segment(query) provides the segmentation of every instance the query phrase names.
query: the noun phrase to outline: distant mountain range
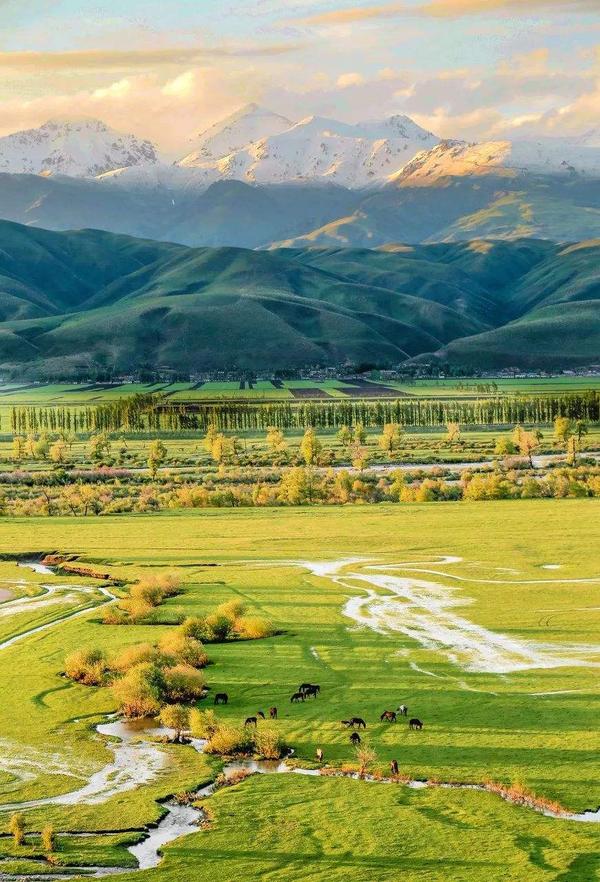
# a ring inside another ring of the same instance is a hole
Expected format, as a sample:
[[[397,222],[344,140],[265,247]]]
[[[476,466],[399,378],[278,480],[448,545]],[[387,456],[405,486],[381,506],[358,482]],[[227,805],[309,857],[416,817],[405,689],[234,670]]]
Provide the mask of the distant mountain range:
[[[414,243],[466,240],[479,237],[506,239],[533,237],[567,242],[600,237],[600,133],[594,130],[579,138],[545,138],[534,141],[502,141],[477,144],[441,140],[402,115],[353,125],[312,116],[297,123],[252,104],[191,140],[187,154],[174,163],[166,161],[151,143],[113,131],[99,121],[53,121],[37,129],[0,138],[0,218],[54,230],[93,228],[195,246],[229,245],[252,248],[291,246],[377,247],[400,241]]]
[[[56,233],[0,221],[0,370],[6,377],[74,378],[100,371],[124,372],[144,366],[173,368],[183,372],[201,369],[273,369],[308,365],[370,362],[387,365],[414,359],[475,369],[577,366],[600,362],[600,241],[565,246],[539,240],[491,241],[421,245],[391,245],[383,249],[297,248],[257,251],[227,247],[195,248],[90,230]]]

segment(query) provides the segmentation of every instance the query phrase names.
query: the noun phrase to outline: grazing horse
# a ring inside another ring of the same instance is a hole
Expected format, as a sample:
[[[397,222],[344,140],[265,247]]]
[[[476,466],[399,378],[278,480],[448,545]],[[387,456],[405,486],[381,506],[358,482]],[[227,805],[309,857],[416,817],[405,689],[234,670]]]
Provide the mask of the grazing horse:
[[[412,718],[409,722],[409,729],[412,730],[422,730],[423,726],[423,724],[420,720],[416,718]]]
[[[300,701],[304,702],[305,700],[305,694],[302,692],[297,692],[292,695],[290,700],[292,703]]]
[[[408,712],[408,708],[406,705],[402,704],[397,709],[397,713],[402,716],[406,717]]]
[[[356,746],[361,743],[361,739],[359,734],[357,732],[353,732],[350,736],[350,740],[353,745]]]
[[[366,729],[366,723],[363,718],[356,717],[352,717],[349,721],[349,723],[352,728],[356,727]]]
[[[341,724],[345,726],[346,728],[350,728],[351,726],[352,725],[350,720],[340,720]]]
[[[214,705],[223,704],[228,704],[228,693],[216,693],[214,697]]]
[[[380,717],[380,721],[392,722],[396,722],[397,716],[395,712],[385,710]]]
[[[265,713],[259,710],[257,713],[257,717],[259,717],[264,720],[265,718]]]
[[[317,747],[316,752],[316,757],[317,761],[322,763],[324,758],[324,753],[322,749]]]
[[[392,776],[397,776],[399,773],[399,769],[397,760],[393,759],[390,764],[390,768]]]
[[[244,725],[245,726],[247,726],[252,725],[256,727],[257,725],[257,718],[256,716],[253,716],[246,718]]]
[[[277,713],[278,715],[277,707],[274,706],[269,708],[269,715],[270,719],[277,719]]]
[[[312,696],[316,698],[321,688],[317,685],[308,685],[305,689],[301,690],[303,694],[307,697]]]

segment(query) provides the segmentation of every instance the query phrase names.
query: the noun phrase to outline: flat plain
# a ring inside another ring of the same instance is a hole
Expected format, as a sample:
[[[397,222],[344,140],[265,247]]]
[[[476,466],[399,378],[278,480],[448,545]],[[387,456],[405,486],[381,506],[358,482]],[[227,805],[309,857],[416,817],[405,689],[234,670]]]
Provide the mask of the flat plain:
[[[12,806],[42,797],[47,803],[25,810],[27,829],[37,832],[50,820],[59,834],[58,867],[43,864],[44,873],[60,872],[60,864],[135,866],[125,846],[164,812],[157,799],[196,788],[216,775],[220,762],[186,746],[164,745],[143,782],[122,772],[108,776],[94,796],[60,802],[64,795],[83,788],[111,762],[110,740],[99,737],[94,728],[115,708],[110,689],[74,685],[60,676],[65,655],[78,646],[101,646],[109,652],[159,636],[169,625],[106,626],[100,623],[98,582],[65,576],[49,577],[18,568],[10,555],[38,556],[51,551],[69,552],[129,582],[148,572],[177,571],[185,592],[167,602],[164,621],[205,612],[234,597],[273,622],[279,634],[264,640],[208,645],[210,690],[228,692],[231,700],[218,716],[237,725],[260,708],[279,707],[277,727],[301,764],[312,766],[317,746],[334,768],[357,762],[342,720],[357,714],[368,722],[362,741],[376,752],[372,770],[386,773],[392,758],[406,777],[426,781],[520,786],[575,813],[597,808],[600,633],[600,518],[593,498],[464,504],[184,512],[100,518],[3,519],[0,525],[2,587],[34,596],[30,607],[14,614],[0,604],[0,687],[3,698],[0,787],[1,823],[6,825]],[[207,799],[211,825],[166,847],[160,866],[134,875],[152,880],[207,879],[353,879],[506,880],[585,882],[599,878],[596,824],[551,818],[476,790],[410,787],[334,778],[273,775],[254,776]],[[5,873],[32,872],[40,848],[32,834],[26,850],[16,854],[9,839],[0,838]],[[410,732],[405,722],[381,724],[379,714],[404,702],[424,724],[423,732]],[[318,699],[292,706],[290,696],[302,680],[321,684]],[[39,606],[43,584],[59,586],[48,606]],[[95,835],[79,840],[63,834],[83,830]]]

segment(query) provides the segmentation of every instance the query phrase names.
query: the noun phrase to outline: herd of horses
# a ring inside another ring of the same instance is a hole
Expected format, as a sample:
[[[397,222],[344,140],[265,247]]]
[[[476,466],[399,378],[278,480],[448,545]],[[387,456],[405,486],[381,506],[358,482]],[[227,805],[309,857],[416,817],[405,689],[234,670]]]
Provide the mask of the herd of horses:
[[[303,702],[311,697],[316,699],[321,690],[319,684],[301,683],[296,692],[291,695],[290,702],[294,703]],[[396,723],[399,717],[408,717],[408,707],[402,703],[396,710],[384,710],[380,717],[380,722]],[[340,721],[343,726],[352,730],[359,729],[365,730],[367,726],[366,721],[361,717],[352,717]],[[257,727],[259,718],[265,720],[265,713],[260,710],[254,715],[246,718],[244,725]],[[409,731],[420,731],[424,728],[422,721],[417,718],[412,718],[408,721]],[[214,705],[228,704],[229,697],[227,693],[216,693],[214,697]],[[349,739],[353,746],[358,746],[361,742],[361,738],[357,730],[351,732]],[[278,718],[278,707],[272,706],[268,710],[269,718],[273,720]],[[396,760],[392,760],[390,766],[393,775],[398,775],[398,764]],[[324,762],[324,751],[319,747],[316,752],[316,757],[319,762]]]

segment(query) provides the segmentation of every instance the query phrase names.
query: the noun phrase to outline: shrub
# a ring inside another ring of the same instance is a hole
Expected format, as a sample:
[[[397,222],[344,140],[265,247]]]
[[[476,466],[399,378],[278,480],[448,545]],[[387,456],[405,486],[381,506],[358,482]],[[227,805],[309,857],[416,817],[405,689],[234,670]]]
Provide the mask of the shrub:
[[[271,622],[266,619],[259,616],[244,616],[237,619],[234,624],[235,631],[242,637],[248,639],[262,639],[273,635],[274,630]]]
[[[168,701],[175,703],[188,703],[199,699],[203,694],[205,690],[205,680],[203,675],[195,668],[186,664],[179,664],[164,670],[165,683],[165,695]]]
[[[178,631],[186,637],[190,637],[200,641],[204,638],[206,631],[206,622],[204,618],[196,617],[188,617],[180,624]]]
[[[159,642],[159,647],[162,652],[177,659],[195,668],[200,668],[205,667],[208,663],[208,657],[202,644],[199,640],[191,636],[187,636],[178,628],[167,631],[161,638]]]
[[[101,685],[104,681],[107,668],[106,660],[104,654],[101,650],[97,649],[87,650],[84,649],[75,651],[65,658],[65,674],[70,679],[85,685],[96,686]]]
[[[226,755],[243,754],[251,753],[253,748],[253,736],[248,727],[235,727],[223,724],[219,724],[208,740],[205,751],[210,754]]]
[[[8,831],[13,837],[14,842],[16,846],[20,846],[23,844],[25,836],[25,822],[23,814],[19,813],[15,813],[11,815],[8,827]]]
[[[48,823],[43,828],[41,832],[41,841],[42,849],[46,854],[50,854],[54,851],[55,843],[55,837],[53,825]]]
[[[165,678],[160,668],[152,662],[146,662],[133,667],[120,679],[113,684],[113,692],[120,706],[121,712],[128,718],[155,716],[160,710],[166,691]]]
[[[225,641],[231,635],[233,622],[228,616],[217,613],[213,613],[206,618],[206,623],[207,639],[219,642]]]
[[[189,726],[193,737],[204,739],[210,739],[220,726],[215,713],[212,709],[202,711],[194,707],[190,712],[189,721]]]
[[[245,613],[246,609],[245,605],[241,600],[234,598],[218,606],[215,612],[216,615],[223,616],[233,622]]]
[[[254,742],[256,753],[261,757],[267,759],[279,759],[285,755],[287,751],[287,747],[281,735],[273,729],[267,729],[263,728],[256,731],[254,738]]]
[[[181,738],[182,731],[188,729],[189,725],[190,712],[187,708],[180,704],[168,705],[162,708],[159,717],[160,723],[167,728],[175,730],[175,740],[179,741]]]
[[[157,660],[157,649],[151,644],[146,642],[132,645],[123,649],[111,662],[111,667],[115,670],[121,672],[125,672],[139,664]]]

